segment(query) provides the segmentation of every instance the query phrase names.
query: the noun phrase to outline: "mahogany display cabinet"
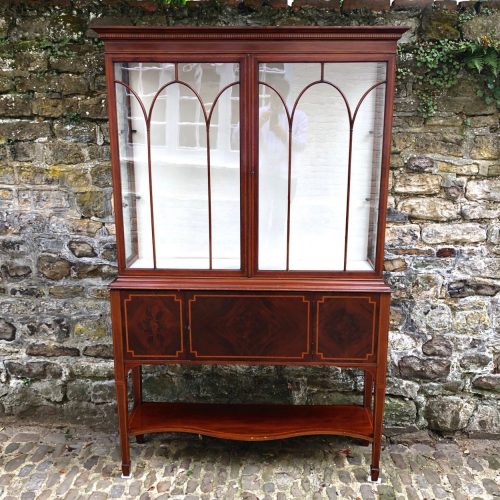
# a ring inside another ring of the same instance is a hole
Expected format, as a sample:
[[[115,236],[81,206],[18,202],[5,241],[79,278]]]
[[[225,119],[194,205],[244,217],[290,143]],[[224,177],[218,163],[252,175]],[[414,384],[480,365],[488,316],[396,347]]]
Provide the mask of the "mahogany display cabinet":
[[[384,241],[395,70],[396,42],[406,28],[384,27],[101,27],[94,27],[104,41],[118,250],[119,277],[110,284],[116,384],[123,476],[130,476],[129,436],[142,440],[144,433],[174,431],[243,440],[267,440],[318,434],[353,436],[372,443],[371,480],[378,480],[385,389],[390,290],[383,280]],[[322,365],[361,369],[364,376],[363,404],[339,405],[295,405],[164,403],[143,401],[141,366],[166,363],[189,364],[212,363]],[[129,412],[126,381],[131,371],[133,407]]]

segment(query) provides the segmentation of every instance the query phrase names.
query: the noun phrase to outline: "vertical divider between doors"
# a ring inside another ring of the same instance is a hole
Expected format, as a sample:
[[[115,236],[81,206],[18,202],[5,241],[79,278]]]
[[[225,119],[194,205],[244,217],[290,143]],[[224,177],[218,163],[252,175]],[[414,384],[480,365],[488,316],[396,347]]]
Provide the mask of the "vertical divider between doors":
[[[247,274],[250,278],[257,272],[258,252],[258,148],[258,97],[259,93],[258,84],[258,63],[254,55],[249,53],[245,59],[245,84],[246,98],[247,112],[243,119],[248,143],[247,160],[248,169],[247,174],[248,184],[246,205],[248,216],[248,232],[247,247],[248,251]]]

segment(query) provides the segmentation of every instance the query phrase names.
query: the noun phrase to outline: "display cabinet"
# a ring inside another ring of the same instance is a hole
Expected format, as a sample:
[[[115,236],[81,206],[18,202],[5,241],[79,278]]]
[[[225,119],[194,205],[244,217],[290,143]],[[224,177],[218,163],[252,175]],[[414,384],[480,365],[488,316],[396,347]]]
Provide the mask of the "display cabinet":
[[[105,42],[105,53],[119,266],[118,278],[110,284],[117,398],[123,475],[130,475],[129,436],[162,431],[188,432],[241,440],[264,440],[314,434],[352,435],[372,444],[371,480],[378,480],[385,385],[390,293],[382,275],[396,42],[405,29],[390,27],[289,27],[257,28],[223,27],[98,27],[94,28]],[[327,365],[364,370],[364,403],[347,405],[295,405],[163,403],[143,401],[141,365],[168,363],[192,364],[219,363]],[[127,376],[131,371],[133,406],[128,408]]]

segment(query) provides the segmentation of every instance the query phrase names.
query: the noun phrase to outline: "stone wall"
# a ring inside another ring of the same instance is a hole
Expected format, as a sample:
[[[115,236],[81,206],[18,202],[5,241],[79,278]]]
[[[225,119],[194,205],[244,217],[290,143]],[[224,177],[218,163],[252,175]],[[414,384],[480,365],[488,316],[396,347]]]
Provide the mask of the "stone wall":
[[[432,34],[453,37],[489,34],[499,23],[498,2],[463,2],[457,10],[455,2],[419,0],[396,0],[389,10],[389,0],[345,0],[341,8],[338,0],[296,0],[291,8],[282,0],[257,1],[189,2],[186,6],[160,7],[156,2],[75,0],[3,1],[0,7],[0,414],[4,420],[11,416],[42,420],[110,423],[114,414],[109,306],[106,285],[116,273],[115,230],[111,205],[111,185],[102,46],[88,27],[91,21],[104,23],[285,25],[290,24],[398,24],[412,27],[400,43],[412,46]],[[399,84],[396,101],[386,257],[387,279],[393,290],[388,393],[386,421],[387,427],[432,429],[444,432],[465,431],[473,435],[500,434],[500,375],[499,300],[500,208],[499,113],[476,96],[473,84],[465,78],[438,101],[438,113],[426,121],[419,115],[411,76]],[[328,368],[209,366],[191,368],[173,367],[151,369],[145,384],[149,398],[200,400],[250,400],[313,403],[344,400],[361,386],[360,374]]]

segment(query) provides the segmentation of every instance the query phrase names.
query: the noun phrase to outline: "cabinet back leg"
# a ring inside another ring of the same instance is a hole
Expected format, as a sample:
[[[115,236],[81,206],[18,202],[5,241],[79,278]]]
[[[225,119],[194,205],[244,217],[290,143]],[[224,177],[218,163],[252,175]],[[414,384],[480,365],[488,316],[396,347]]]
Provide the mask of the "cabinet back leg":
[[[133,368],[132,369],[132,385],[133,389],[134,407],[142,403],[142,364]],[[142,434],[136,436],[136,441],[138,444],[142,444],[145,442],[144,435]]]

